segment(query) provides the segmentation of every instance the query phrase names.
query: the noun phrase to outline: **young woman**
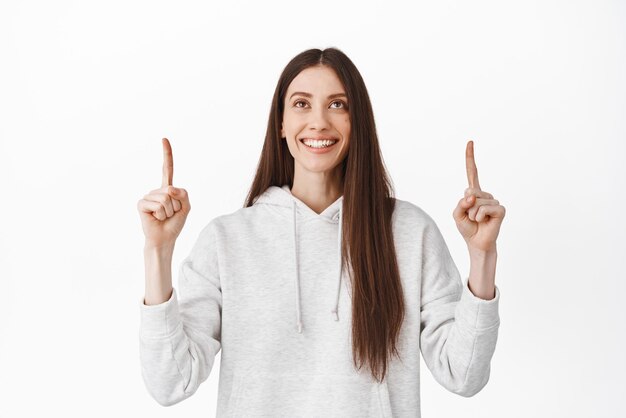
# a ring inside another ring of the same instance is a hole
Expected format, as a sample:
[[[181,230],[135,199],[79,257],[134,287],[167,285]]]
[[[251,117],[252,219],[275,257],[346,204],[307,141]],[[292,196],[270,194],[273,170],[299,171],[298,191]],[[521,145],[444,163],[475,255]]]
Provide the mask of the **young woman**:
[[[202,229],[193,248],[180,267],[178,287],[172,288],[171,263],[174,245],[191,207],[186,189],[172,187],[173,161],[169,140],[163,139],[164,161],[162,185],[137,203],[145,235],[146,292],[141,301],[140,352],[143,378],[150,395],[161,405],[173,405],[193,395],[212,370],[216,354],[221,350],[217,416],[354,417],[420,417],[420,350],[434,378],[451,392],[468,397],[480,391],[488,381],[499,328],[499,289],[495,286],[496,240],[505,210],[492,195],[480,189],[471,140],[466,151],[469,186],[452,214],[472,258],[469,275],[463,282],[435,221],[417,205],[394,198],[379,146],[372,108],[364,81],[352,61],[337,48],[307,50],[294,57],[283,70],[274,94],[265,140],[256,174],[243,209],[213,219]]]

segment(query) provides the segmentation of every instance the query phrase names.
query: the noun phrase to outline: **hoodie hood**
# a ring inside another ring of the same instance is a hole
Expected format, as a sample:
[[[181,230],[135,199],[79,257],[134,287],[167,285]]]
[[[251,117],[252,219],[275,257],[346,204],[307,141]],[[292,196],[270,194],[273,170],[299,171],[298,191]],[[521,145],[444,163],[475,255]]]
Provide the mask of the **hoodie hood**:
[[[300,283],[298,257],[299,259],[297,226],[298,218],[312,218],[321,219],[338,225],[337,248],[335,267],[337,279],[336,295],[333,301],[329,302],[330,308],[330,312],[334,317],[335,321],[339,321],[338,310],[341,286],[342,274],[341,246],[342,234],[342,217],[343,195],[326,208],[322,213],[318,214],[299,199],[292,194],[289,185],[284,185],[281,187],[275,186],[271,186],[254,201],[254,205],[272,205],[284,208],[291,212],[290,217],[292,224],[293,238],[292,242],[293,250],[294,276],[295,291],[296,295],[295,302],[296,328],[298,333],[302,333],[303,328],[300,289]]]

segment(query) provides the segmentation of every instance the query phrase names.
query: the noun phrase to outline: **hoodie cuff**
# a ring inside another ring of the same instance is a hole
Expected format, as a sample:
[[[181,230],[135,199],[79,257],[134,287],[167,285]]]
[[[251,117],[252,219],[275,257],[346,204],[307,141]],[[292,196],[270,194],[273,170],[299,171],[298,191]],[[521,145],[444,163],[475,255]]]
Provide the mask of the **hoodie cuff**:
[[[141,318],[140,331],[141,337],[154,338],[160,338],[169,337],[174,334],[181,321],[176,290],[177,289],[173,288],[172,294],[169,300],[157,305],[145,305],[145,301],[142,295],[140,303]]]
[[[462,319],[464,323],[468,324],[473,327],[476,331],[483,331],[498,326],[500,322],[499,313],[499,306],[500,292],[496,284],[495,289],[495,298],[488,300],[483,299],[474,295],[469,288],[469,276],[463,280],[463,287],[461,299],[457,305],[455,312],[455,317]]]

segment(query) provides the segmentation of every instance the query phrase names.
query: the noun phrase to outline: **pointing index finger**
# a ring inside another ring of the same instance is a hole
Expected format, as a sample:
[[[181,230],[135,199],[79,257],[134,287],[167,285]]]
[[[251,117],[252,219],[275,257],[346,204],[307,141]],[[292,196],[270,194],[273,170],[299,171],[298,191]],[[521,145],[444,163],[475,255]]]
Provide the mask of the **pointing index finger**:
[[[171,146],[167,138],[162,138],[163,150],[163,168],[162,183],[162,187],[166,187],[172,185],[173,175],[173,162],[172,151]]]
[[[467,142],[466,151],[466,167],[468,182],[470,188],[475,188],[480,190],[480,185],[479,183],[477,169],[474,157],[474,144],[472,140]]]

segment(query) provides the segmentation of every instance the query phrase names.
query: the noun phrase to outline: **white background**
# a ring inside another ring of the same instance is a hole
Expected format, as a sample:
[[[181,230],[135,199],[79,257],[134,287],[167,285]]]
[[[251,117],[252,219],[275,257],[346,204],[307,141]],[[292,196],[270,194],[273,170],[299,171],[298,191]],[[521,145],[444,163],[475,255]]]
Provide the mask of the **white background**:
[[[626,265],[626,3],[615,1],[465,1],[353,3],[321,0],[313,2],[133,2],[5,1],[0,7],[0,176],[2,180],[0,272],[0,417],[44,416],[54,412],[70,416],[214,417],[220,354],[210,377],[192,398],[166,409],[149,397],[141,379],[138,352],[139,304],[144,292],[143,237],[136,201],[161,184],[162,136],[171,139],[174,159],[174,186],[187,188],[193,206],[174,253],[175,286],[180,261],[188,254],[201,228],[214,217],[241,208],[261,152],[271,98],[281,70],[294,55],[308,48],[338,47],[352,59],[364,77],[373,105],[384,158],[396,188],[396,196],[419,205],[437,221],[462,275],[469,273],[469,254],[450,214],[467,186],[464,153],[467,140],[474,139],[480,185],[508,209],[498,240],[497,286],[501,289],[499,338],[487,387],[470,399],[449,393],[432,378],[422,359],[422,412],[424,417],[618,417],[626,407],[625,277]]]

